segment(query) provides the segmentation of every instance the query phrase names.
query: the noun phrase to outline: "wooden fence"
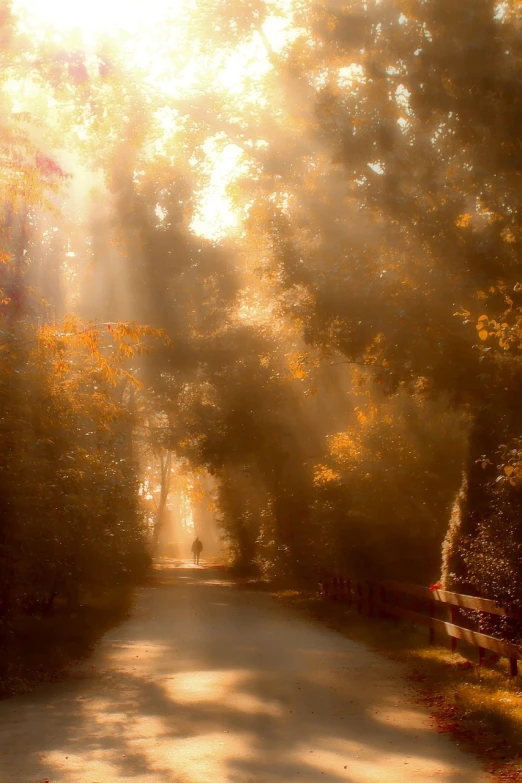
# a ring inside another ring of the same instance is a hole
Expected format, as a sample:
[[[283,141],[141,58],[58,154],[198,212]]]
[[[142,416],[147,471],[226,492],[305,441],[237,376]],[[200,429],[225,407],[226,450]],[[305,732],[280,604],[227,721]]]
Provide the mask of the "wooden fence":
[[[327,598],[345,602],[349,605],[355,605],[361,614],[365,608],[368,614],[407,620],[416,625],[426,626],[429,630],[429,643],[434,644],[437,633],[450,636],[452,651],[456,650],[458,639],[478,648],[479,666],[484,662],[486,650],[509,660],[511,677],[518,675],[518,661],[522,659],[522,646],[475,630],[481,619],[488,617],[489,624],[495,626],[503,618],[503,623],[522,623],[522,614],[510,613],[491,600],[456,593],[443,590],[396,582],[363,582],[323,573],[320,577],[320,590]]]

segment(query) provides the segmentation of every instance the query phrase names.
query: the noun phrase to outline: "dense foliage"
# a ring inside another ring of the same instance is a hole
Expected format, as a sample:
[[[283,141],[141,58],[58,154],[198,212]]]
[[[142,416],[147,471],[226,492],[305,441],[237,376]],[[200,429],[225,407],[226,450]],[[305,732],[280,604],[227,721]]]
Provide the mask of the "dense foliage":
[[[1,494],[0,573],[1,615],[5,631],[19,612],[50,612],[57,601],[75,609],[90,592],[137,578],[146,569],[148,561],[144,528],[137,499],[138,476],[132,454],[132,418],[126,402],[130,381],[111,350],[104,347],[100,328],[84,325],[71,318],[58,325],[35,328],[29,318],[19,319],[4,337],[0,359],[0,385],[2,444],[0,468]],[[111,340],[119,338],[124,346],[135,330],[116,325],[110,329]],[[105,352],[111,353],[111,366],[106,366]]]
[[[443,574],[444,583],[520,606],[522,456],[520,409],[521,290],[520,269],[520,9],[517,2],[414,0],[283,3],[206,1],[145,19],[134,31],[107,31],[84,47],[80,33],[37,36],[27,15],[19,25],[7,10],[3,19],[5,124],[2,128],[2,428],[2,581],[5,605],[41,606],[93,579],[118,579],[144,562],[144,528],[155,547],[164,529],[174,487],[197,504],[194,486],[206,487],[237,568],[313,580],[318,566],[428,583]],[[152,337],[157,348],[137,360]]]

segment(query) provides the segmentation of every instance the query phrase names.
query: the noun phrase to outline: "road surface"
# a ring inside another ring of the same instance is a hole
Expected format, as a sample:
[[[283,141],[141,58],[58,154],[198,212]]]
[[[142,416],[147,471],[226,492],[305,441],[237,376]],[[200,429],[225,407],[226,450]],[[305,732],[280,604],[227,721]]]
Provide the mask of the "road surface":
[[[0,703],[0,783],[145,783],[428,783],[484,783],[491,780],[473,757],[465,754],[448,738],[435,732],[425,712],[414,702],[398,666],[331,631],[287,611],[266,594],[237,589],[217,571],[185,565],[160,572],[157,586],[140,589],[131,619],[106,635],[93,657],[72,669],[67,679]]]

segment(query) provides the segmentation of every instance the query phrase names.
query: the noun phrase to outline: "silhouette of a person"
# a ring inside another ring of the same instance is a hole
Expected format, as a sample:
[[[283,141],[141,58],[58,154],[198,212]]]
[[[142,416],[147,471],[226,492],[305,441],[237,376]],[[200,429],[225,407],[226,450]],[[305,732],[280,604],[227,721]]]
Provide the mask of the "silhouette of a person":
[[[194,558],[194,564],[199,564],[200,556],[201,552],[203,548],[203,544],[197,536],[192,545],[191,550],[193,554]]]

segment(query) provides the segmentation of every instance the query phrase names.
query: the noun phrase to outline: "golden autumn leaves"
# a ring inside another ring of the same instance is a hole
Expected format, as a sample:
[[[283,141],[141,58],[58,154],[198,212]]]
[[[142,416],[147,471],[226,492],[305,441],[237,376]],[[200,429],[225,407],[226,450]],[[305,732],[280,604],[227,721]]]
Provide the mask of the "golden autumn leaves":
[[[498,340],[499,347],[507,350],[513,342],[512,327],[506,322],[498,323],[497,321],[488,319],[487,315],[481,315],[477,323],[476,327],[479,337],[482,341],[486,341],[490,336],[495,336]]]
[[[60,378],[65,378],[73,369],[79,358],[98,372],[106,383],[114,386],[124,375],[134,384],[139,385],[138,381],[126,366],[127,362],[137,356],[151,351],[158,339],[169,345],[169,339],[163,330],[130,322],[121,323],[115,322],[86,323],[79,316],[72,314],[65,317],[61,323],[41,326],[36,332],[35,341],[52,359],[55,375]]]
[[[490,294],[496,296],[501,295],[505,303],[505,309],[494,318],[489,318],[488,314],[483,314],[478,317],[475,327],[480,340],[485,342],[491,337],[497,341],[499,347],[505,351],[511,349],[518,350],[522,349],[522,307],[516,306],[514,300],[507,292],[504,286],[490,288]],[[467,311],[455,315],[465,316],[465,322],[469,321],[471,314]],[[484,292],[478,291],[478,299],[484,299],[488,297]],[[518,292],[518,285],[514,290]]]

